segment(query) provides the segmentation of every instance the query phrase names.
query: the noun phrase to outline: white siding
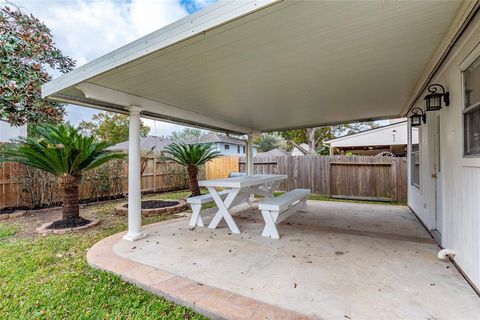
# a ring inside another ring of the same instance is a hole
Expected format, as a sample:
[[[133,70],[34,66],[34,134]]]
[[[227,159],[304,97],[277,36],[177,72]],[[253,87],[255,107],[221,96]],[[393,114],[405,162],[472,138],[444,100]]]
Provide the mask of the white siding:
[[[349,147],[364,146],[397,145],[403,145],[407,144],[407,122],[403,122],[397,124],[384,127],[359,133],[335,139],[331,140],[331,147]]]
[[[240,153],[238,153],[238,148],[237,148],[239,145],[231,143],[223,143],[217,142],[216,144],[215,142],[216,148],[222,155],[227,156],[245,156],[245,152],[243,152],[244,150],[243,151],[244,146],[240,145]],[[256,155],[257,151],[257,147],[253,147],[253,154]],[[225,145],[229,144],[229,149],[225,149]]]
[[[480,157],[463,158],[463,89],[461,68],[469,61],[480,55],[480,18],[478,14],[476,18],[463,35],[431,83],[438,83],[444,85],[450,93],[451,102],[449,107],[444,107],[441,111],[437,112],[440,116],[440,157],[436,160],[435,151],[435,113],[427,112],[427,123],[422,126],[421,143],[422,156],[421,163],[421,190],[409,185],[409,205],[430,229],[435,228],[435,180],[432,176],[435,164],[440,166],[439,178],[441,183],[437,196],[440,200],[438,205],[440,210],[440,225],[436,227],[442,233],[441,245],[446,248],[454,249],[456,253],[455,259],[458,264],[476,286],[480,288]],[[423,101],[417,101],[416,106],[423,106]]]
[[[11,139],[14,139],[20,137],[25,137],[27,133],[27,128],[26,126],[14,127],[10,126],[9,123],[8,123],[4,121],[0,121],[0,142],[7,142]]]

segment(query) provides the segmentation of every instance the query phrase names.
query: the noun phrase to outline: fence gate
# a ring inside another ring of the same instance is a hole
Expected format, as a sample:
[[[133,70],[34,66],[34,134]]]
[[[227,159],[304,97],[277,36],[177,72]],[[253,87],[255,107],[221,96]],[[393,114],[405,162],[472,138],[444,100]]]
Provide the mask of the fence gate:
[[[363,200],[390,201],[396,200],[396,174],[391,162],[330,162],[330,190],[332,198],[354,199]]]

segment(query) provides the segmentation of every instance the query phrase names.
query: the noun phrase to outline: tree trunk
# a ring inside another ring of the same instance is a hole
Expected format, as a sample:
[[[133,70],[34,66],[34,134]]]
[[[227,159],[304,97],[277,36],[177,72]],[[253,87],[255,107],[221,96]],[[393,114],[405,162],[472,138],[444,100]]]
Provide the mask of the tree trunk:
[[[61,184],[63,191],[62,219],[62,220],[75,219],[79,218],[79,190],[80,176],[69,176],[67,175],[62,177]]]
[[[190,166],[187,166],[187,170],[189,179],[190,188],[192,195],[193,196],[197,196],[201,194],[200,191],[200,189],[198,185],[198,181],[197,177],[198,171],[198,167],[192,165],[188,165]]]

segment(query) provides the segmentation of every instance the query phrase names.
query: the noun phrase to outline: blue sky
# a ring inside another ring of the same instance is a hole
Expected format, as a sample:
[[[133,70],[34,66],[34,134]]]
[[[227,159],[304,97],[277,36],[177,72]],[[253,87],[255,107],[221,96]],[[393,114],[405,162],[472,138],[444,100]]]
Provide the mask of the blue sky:
[[[13,3],[45,22],[47,26],[51,29],[56,43],[63,53],[74,58],[77,62],[78,67],[136,39],[197,11],[217,0],[127,0],[123,1],[115,0],[9,0]],[[67,120],[75,124],[83,120],[88,120],[97,110],[80,107],[69,106]],[[156,121],[146,120],[145,123],[152,127],[151,134],[160,135],[167,135],[173,131],[181,128],[181,126]],[[6,2],[0,0],[0,4]]]
[[[201,1],[197,0],[198,1],[192,0],[180,0],[180,2],[181,6],[185,8],[189,14],[191,14],[203,8],[208,5],[217,1],[218,0],[205,0]]]

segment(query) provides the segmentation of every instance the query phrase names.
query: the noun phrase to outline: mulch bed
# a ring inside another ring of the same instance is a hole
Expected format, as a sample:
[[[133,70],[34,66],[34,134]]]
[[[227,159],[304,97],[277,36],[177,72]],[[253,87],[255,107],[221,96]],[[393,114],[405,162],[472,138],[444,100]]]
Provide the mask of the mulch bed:
[[[141,202],[141,209],[155,209],[169,207],[175,206],[179,204],[179,202],[177,201],[172,201],[154,200],[147,200]],[[128,208],[128,204],[126,204],[122,207],[127,208]]]
[[[0,215],[3,214],[10,214],[15,212],[16,211],[21,210],[23,211],[30,210],[30,208],[25,206],[21,206],[19,207],[8,207],[0,209]]]
[[[79,218],[63,220],[56,221],[51,224],[46,228],[48,229],[61,229],[74,228],[84,226],[90,223],[92,221],[80,217]]]

